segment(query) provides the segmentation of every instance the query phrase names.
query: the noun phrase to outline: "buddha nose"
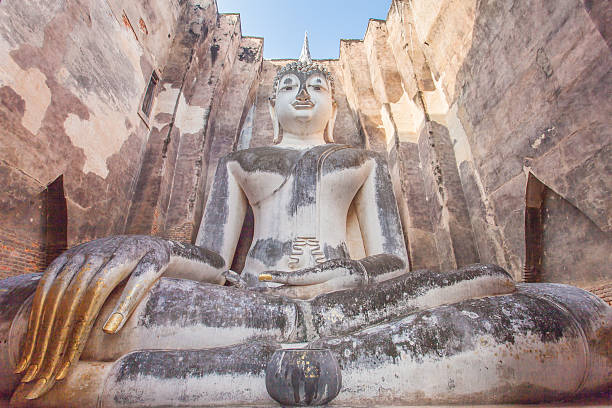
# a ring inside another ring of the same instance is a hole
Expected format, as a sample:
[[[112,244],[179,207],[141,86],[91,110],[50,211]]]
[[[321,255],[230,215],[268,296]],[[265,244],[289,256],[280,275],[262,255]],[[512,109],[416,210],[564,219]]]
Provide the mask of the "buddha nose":
[[[296,100],[301,101],[306,101],[310,100],[310,96],[306,89],[307,88],[301,88],[301,89],[297,95],[296,98]]]

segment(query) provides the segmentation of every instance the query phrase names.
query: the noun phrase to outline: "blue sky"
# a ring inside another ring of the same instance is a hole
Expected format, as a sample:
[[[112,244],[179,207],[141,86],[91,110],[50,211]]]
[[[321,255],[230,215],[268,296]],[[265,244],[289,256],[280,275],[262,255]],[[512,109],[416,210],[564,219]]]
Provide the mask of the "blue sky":
[[[308,31],[311,55],[313,59],[339,58],[339,39],[362,39],[370,18],[385,19],[392,0],[216,0],[220,13],[240,13],[242,32],[244,36],[264,37],[264,59],[297,58],[300,52],[305,29]]]

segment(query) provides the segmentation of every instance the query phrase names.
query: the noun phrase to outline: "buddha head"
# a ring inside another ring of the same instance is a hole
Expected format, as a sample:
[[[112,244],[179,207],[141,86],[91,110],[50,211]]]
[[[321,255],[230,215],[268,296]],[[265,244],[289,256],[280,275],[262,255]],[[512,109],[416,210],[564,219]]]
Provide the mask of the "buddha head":
[[[330,72],[324,67],[313,62],[310,56],[307,37],[306,35],[299,60],[285,65],[275,76],[272,94],[269,99],[269,106],[274,128],[274,143],[280,143],[284,132],[289,132],[295,135],[303,136],[323,132],[325,143],[333,143],[333,130],[337,109],[336,103],[334,99],[334,79]]]

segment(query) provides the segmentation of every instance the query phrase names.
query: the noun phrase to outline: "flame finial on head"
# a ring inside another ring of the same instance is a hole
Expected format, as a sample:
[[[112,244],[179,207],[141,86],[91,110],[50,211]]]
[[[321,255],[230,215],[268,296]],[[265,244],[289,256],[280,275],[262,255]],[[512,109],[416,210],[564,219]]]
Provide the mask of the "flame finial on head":
[[[305,33],[304,40],[300,56],[298,60],[300,62],[305,65],[308,64],[312,64],[312,61],[309,49],[308,35],[307,30]]]

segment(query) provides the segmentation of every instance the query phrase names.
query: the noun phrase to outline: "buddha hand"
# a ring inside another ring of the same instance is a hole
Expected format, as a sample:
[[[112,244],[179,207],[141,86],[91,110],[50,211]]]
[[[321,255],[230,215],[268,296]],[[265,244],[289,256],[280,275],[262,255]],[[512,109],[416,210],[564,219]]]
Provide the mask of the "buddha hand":
[[[49,390],[56,381],[64,378],[72,365],[79,359],[94,323],[102,306],[115,287],[126,278],[130,277],[119,300],[104,327],[104,332],[113,333],[119,331],[138,303],[168,266],[173,246],[178,244],[158,238],[146,236],[117,236],[92,241],[69,249],[52,262],[42,276],[33,299],[26,338],[15,372],[25,372],[21,382],[28,383],[38,379],[34,384],[21,384],[31,388],[26,398],[31,399],[36,398]]]
[[[259,281],[273,282],[285,285],[268,289],[268,293],[299,299],[310,299],[322,294],[366,285],[369,281],[368,274],[365,267],[357,260],[349,259],[337,259],[324,262],[316,266],[302,269],[294,272],[266,271],[259,275]]]

